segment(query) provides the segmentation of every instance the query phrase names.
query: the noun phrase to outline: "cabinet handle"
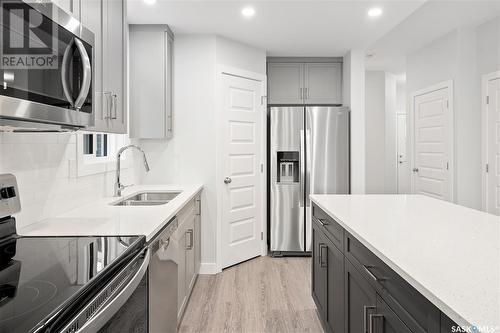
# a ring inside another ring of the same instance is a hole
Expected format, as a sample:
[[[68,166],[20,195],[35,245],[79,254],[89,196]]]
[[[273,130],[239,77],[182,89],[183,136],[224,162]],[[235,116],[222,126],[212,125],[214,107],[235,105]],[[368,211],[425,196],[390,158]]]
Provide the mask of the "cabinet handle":
[[[110,102],[111,92],[103,92],[104,97],[105,95],[106,103],[106,116],[105,114],[104,119],[111,119],[111,111]]]
[[[367,318],[368,310],[372,309],[376,309],[376,306],[364,306],[363,309],[363,333],[367,333],[368,326],[367,323]]]
[[[193,237],[193,229],[188,229],[186,233],[189,234],[189,244],[186,248],[186,250],[189,250],[193,249],[193,242],[194,244]]]
[[[112,101],[111,105],[111,109],[114,110],[114,116],[113,116],[110,118],[114,120],[117,119],[117,94],[111,94],[112,99],[110,100]],[[113,114],[112,112],[111,110],[111,114]]]
[[[325,226],[329,225],[328,221],[325,219],[318,219],[319,223],[323,226]]]
[[[305,94],[305,98],[303,99],[308,99],[309,97],[308,92],[308,88],[304,88]]]
[[[300,99],[303,100],[304,99],[303,88],[299,88]]]
[[[369,333],[374,333],[373,329],[374,325],[374,320],[375,318],[379,318],[383,320],[384,318],[384,316],[380,314],[372,314],[370,315],[369,326]]]
[[[371,266],[363,265],[364,270],[365,270],[370,277],[377,282],[385,281],[387,279],[383,278],[380,278],[374,275],[374,273],[372,273],[370,269],[373,268],[375,268],[375,266]]]
[[[196,199],[197,206],[198,210],[196,215],[201,216],[201,199]]]
[[[328,262],[326,260],[326,264],[323,260],[323,249],[325,249],[328,247],[325,244],[321,243],[319,245],[319,253],[320,251],[319,259],[320,267],[326,267],[328,266]]]

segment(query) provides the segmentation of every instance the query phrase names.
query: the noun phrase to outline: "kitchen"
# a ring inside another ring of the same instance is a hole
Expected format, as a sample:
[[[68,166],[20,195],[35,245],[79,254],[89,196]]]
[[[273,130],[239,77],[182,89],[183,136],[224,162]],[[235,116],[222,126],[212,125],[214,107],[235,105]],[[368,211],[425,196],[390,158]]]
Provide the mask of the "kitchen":
[[[2,0],[2,32],[2,87],[0,95],[0,227],[3,251],[1,275],[0,332],[273,332],[277,331],[348,332],[500,332],[500,168],[498,130],[500,91],[500,3],[496,1],[260,1],[69,0],[40,1]],[[57,59],[56,63],[40,62],[34,69],[20,60]]]

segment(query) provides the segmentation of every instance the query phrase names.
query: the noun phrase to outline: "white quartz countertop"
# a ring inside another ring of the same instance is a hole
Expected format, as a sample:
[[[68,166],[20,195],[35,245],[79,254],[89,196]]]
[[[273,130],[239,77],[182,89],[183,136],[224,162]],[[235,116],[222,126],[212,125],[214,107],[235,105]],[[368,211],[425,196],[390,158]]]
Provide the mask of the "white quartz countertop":
[[[17,231],[20,236],[112,236],[145,235],[147,242],[162,229],[182,208],[202,190],[202,185],[138,185],[126,189],[120,198],[114,197],[103,198],[60,215],[39,221]],[[167,204],[155,206],[112,206],[111,204],[143,191],[154,192],[182,192]]]
[[[500,332],[500,217],[424,196],[415,195],[311,195],[311,200],[327,213],[337,220],[342,226],[442,311],[458,324],[467,326],[474,325],[481,331],[490,332]]]

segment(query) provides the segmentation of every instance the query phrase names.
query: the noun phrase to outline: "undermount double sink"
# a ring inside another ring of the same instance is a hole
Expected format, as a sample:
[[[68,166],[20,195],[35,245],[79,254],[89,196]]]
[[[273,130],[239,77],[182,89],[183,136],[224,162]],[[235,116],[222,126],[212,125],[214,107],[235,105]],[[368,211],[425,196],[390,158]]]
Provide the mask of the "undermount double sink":
[[[167,204],[169,202],[179,195],[182,192],[140,192],[134,195],[127,197],[120,201],[116,202],[111,205],[115,206],[155,206]]]

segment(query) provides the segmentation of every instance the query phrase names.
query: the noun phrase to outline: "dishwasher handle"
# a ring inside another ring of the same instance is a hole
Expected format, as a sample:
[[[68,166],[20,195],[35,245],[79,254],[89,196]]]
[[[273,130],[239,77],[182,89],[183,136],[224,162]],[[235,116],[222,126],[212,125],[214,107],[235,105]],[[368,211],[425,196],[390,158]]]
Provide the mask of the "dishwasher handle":
[[[78,333],[95,333],[105,325],[127,301],[136,289],[146,273],[149,263],[151,255],[150,251],[148,248],[144,254],[143,262],[134,275],[122,290],[97,313],[82,326]],[[135,258],[142,256],[142,253]]]

